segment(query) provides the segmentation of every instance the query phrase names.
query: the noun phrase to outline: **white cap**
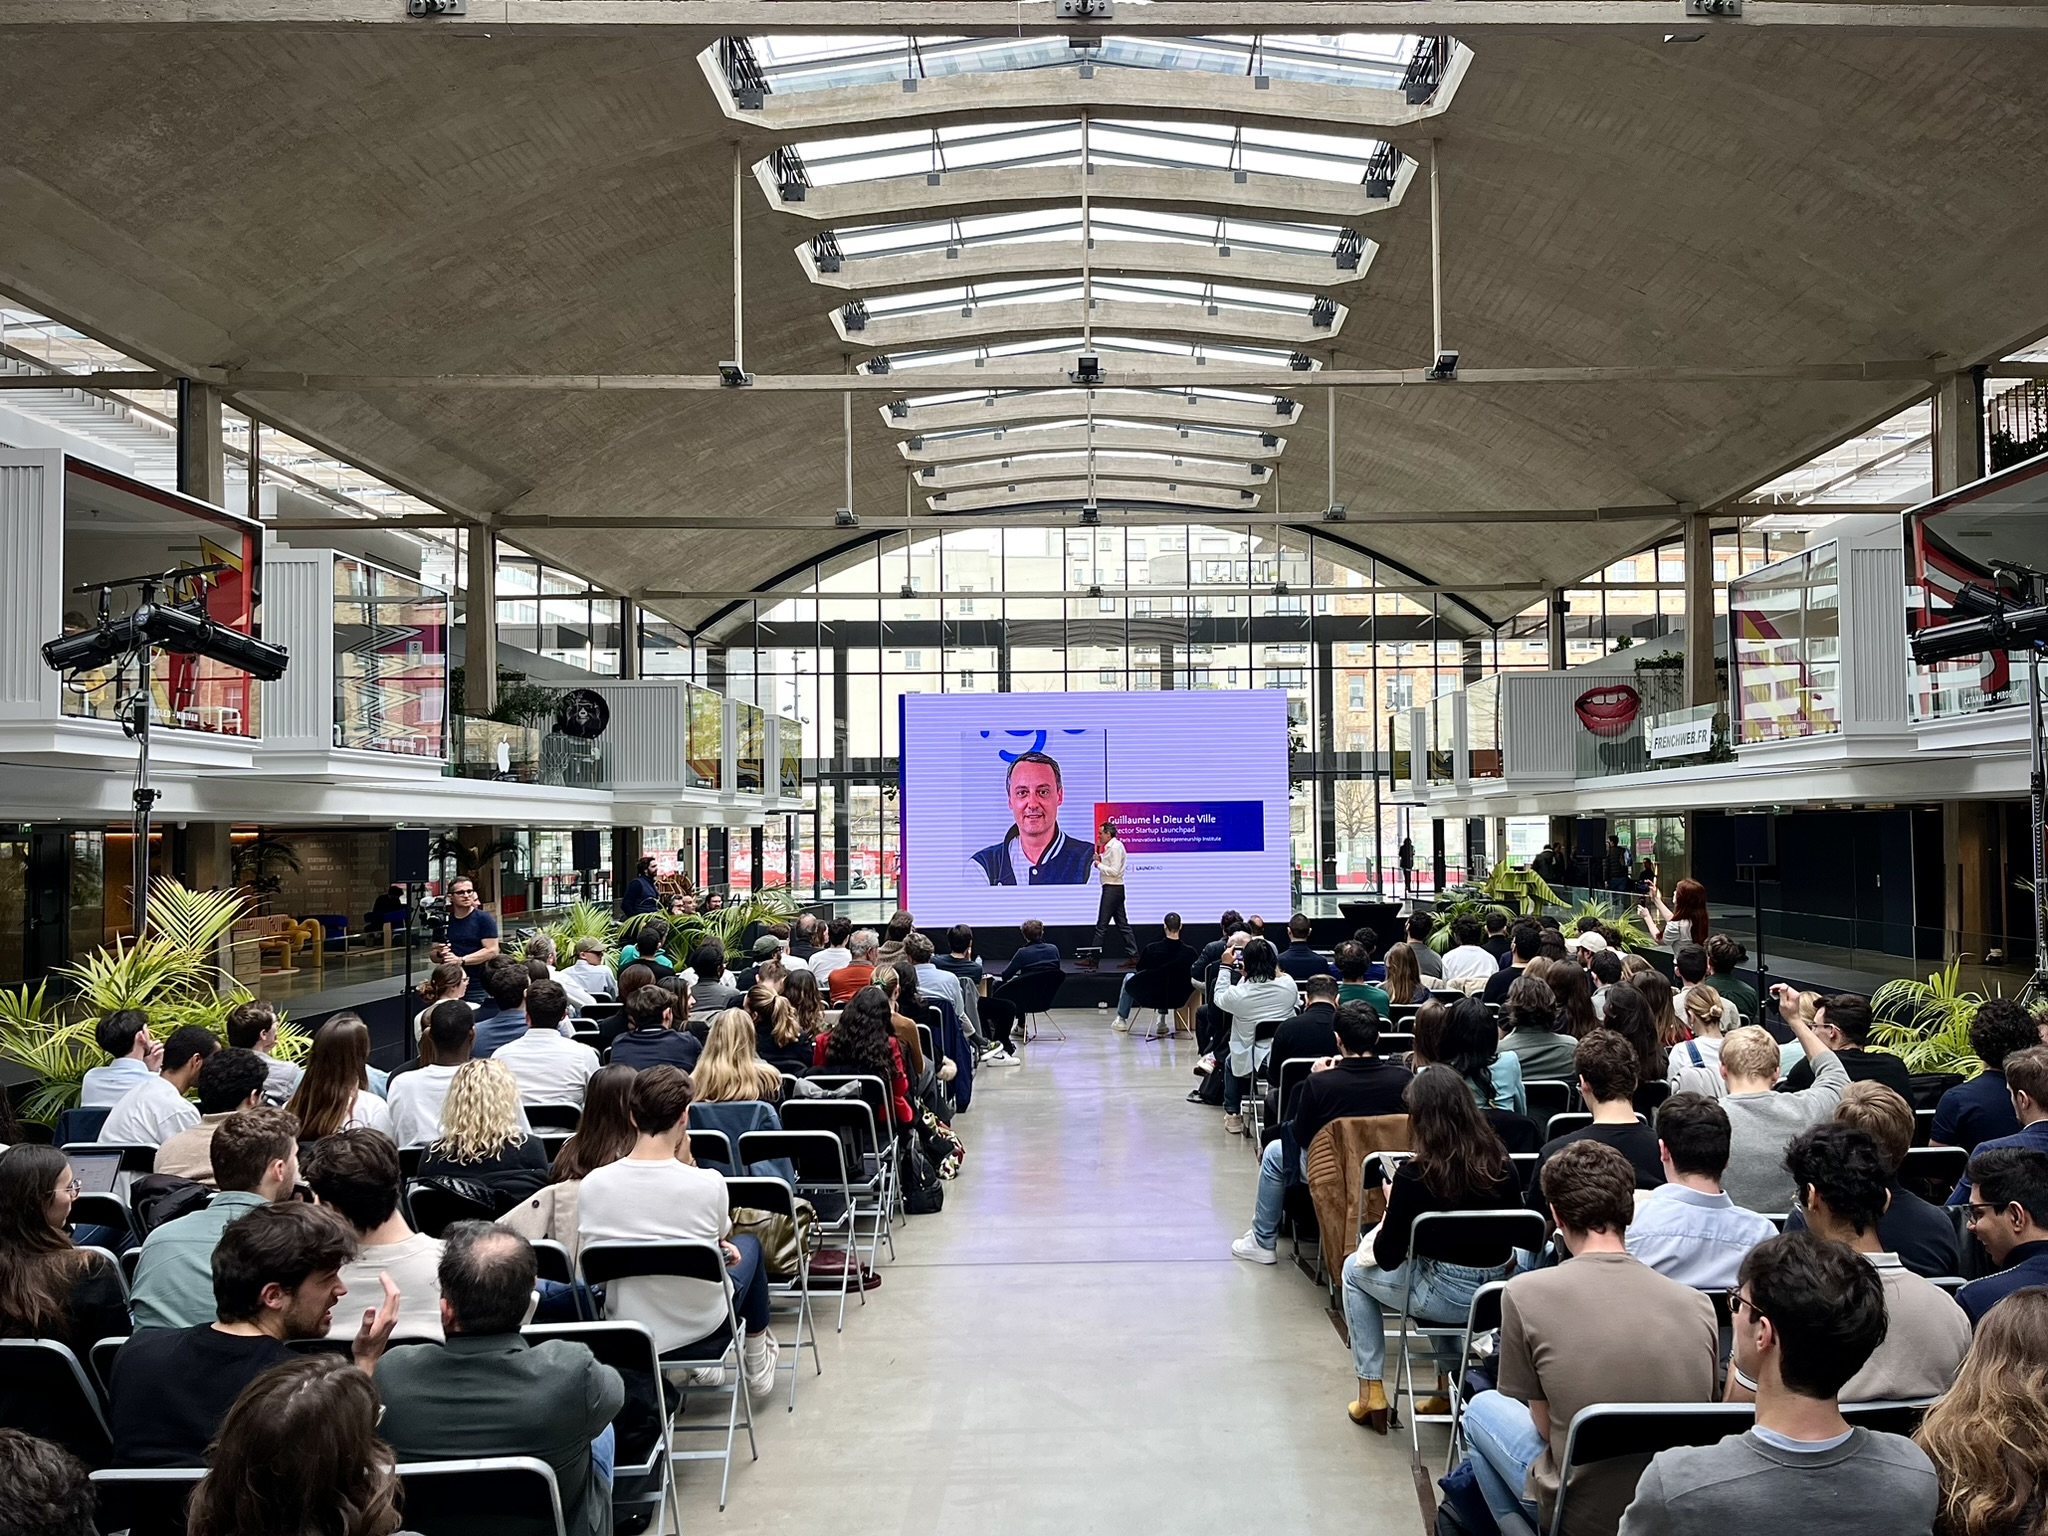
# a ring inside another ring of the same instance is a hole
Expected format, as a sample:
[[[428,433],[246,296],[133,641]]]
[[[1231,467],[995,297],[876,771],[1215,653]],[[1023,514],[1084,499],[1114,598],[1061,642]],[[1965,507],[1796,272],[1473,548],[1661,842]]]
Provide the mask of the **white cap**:
[[[1571,947],[1597,953],[1610,947],[1602,935],[1596,932],[1588,932],[1575,936],[1571,941]]]

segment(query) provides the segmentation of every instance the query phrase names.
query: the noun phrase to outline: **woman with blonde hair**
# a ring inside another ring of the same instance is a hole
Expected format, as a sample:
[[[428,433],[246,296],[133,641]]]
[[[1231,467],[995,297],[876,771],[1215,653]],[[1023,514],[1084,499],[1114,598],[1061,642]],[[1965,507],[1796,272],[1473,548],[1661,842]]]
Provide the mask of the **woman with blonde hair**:
[[[813,1060],[816,1029],[805,1030],[793,1002],[773,988],[757,982],[747,995],[744,1006],[755,1026],[755,1054],[760,1060],[786,1076],[800,1077],[809,1071]],[[810,996],[815,1003],[817,990],[814,977],[810,986]]]
[[[1386,974],[1385,989],[1392,1005],[1428,1003],[1432,997],[1422,980],[1419,964],[1409,944],[1396,944],[1387,951],[1385,963]]]
[[[1676,1085],[1681,1072],[1689,1068],[1702,1069],[1715,1075],[1723,1038],[1723,1007],[1719,992],[1704,983],[1695,983],[1683,993],[1682,1019],[1690,1034],[1669,1046],[1667,1080]]]
[[[285,1108],[298,1119],[301,1140],[314,1141],[346,1130],[364,1128],[391,1133],[392,1123],[388,1107],[368,1088],[369,1030],[358,1014],[344,1011],[333,1015],[315,1032],[302,1076]]]
[[[2030,1287],[2015,1292],[1984,1314],[1953,1387],[1930,1408],[1913,1438],[1934,1464],[1939,1490],[1935,1528],[1940,1536],[2041,1536],[2048,1531],[2048,1288]]]
[[[1654,972],[1654,967],[1649,960],[1639,954],[1631,952],[1622,955],[1622,981],[1627,982],[1640,975]]]
[[[782,1074],[756,1057],[756,1017],[748,1009],[734,1008],[718,1012],[711,1020],[708,1037],[691,1076],[695,1102],[777,1102],[782,1092]]]
[[[473,1059],[455,1070],[442,1111],[440,1135],[424,1149],[418,1175],[421,1179],[442,1178],[471,1181],[490,1189],[501,1213],[531,1196],[548,1180],[549,1158],[543,1142],[523,1128],[517,1083],[508,1067],[493,1059]]]

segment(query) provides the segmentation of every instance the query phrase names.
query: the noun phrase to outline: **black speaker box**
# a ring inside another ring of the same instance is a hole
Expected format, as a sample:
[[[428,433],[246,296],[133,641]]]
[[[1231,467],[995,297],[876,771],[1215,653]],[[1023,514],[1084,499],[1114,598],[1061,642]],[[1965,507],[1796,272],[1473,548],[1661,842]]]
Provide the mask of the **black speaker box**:
[[[391,882],[402,885],[423,884],[429,880],[429,832],[425,829],[399,828],[393,832]]]
[[[594,829],[577,829],[572,831],[572,861],[574,869],[579,872],[588,872],[600,869],[604,862],[601,850],[601,833]]]
[[[1736,866],[1767,866],[1775,863],[1773,844],[1773,818],[1767,814],[1754,813],[1732,815],[1727,818],[1730,830],[1732,861]]]

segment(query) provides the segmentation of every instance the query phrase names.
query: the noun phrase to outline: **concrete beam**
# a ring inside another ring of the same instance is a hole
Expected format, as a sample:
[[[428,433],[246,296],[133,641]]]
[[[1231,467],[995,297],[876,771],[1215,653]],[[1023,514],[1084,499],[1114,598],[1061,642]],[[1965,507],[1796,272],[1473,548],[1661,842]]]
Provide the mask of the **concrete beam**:
[[[1030,479],[1028,471],[1021,471],[1013,483],[941,493],[926,498],[934,513],[983,510],[997,507],[1057,502],[1073,507],[1091,496],[1100,501],[1174,505],[1206,512],[1249,514],[1257,510],[1261,498],[1247,489],[1219,487],[1188,482],[1097,476],[1092,483],[1083,476]]]
[[[1461,596],[1467,594],[1515,594],[1540,590],[1534,583],[1496,583],[1451,587],[1424,582],[1382,582],[1369,590],[1357,587],[1290,585],[1290,595],[1302,597],[1325,595],[1335,598],[1361,599],[1376,594]],[[649,590],[643,595],[652,601],[777,602],[823,596],[835,600],[883,599],[900,603],[895,593],[818,592],[805,588],[790,590]],[[1088,600],[1087,591],[1003,589],[970,594],[978,601],[991,597],[1022,601]],[[1143,586],[1103,585],[1102,597],[1164,600],[1160,589]],[[1192,589],[1195,596],[1245,594],[1249,584],[1241,582],[1233,584],[1198,584]],[[951,594],[922,594],[915,600],[931,607],[931,617],[937,619],[939,600]],[[1160,613],[1151,617],[1166,620],[1185,616]]]
[[[1932,490],[1939,496],[1983,477],[1987,470],[1985,434],[1983,376],[1971,369],[1945,375],[1938,381],[1933,400]]]
[[[1079,237],[1072,240],[1001,241],[874,257],[846,256],[837,271],[820,271],[808,242],[795,248],[796,259],[812,282],[824,287],[864,293],[977,282],[1042,273],[1079,273],[1084,261]],[[1354,283],[1363,280],[1379,250],[1378,242],[1366,241],[1357,267],[1340,269],[1333,256],[1229,248],[1178,240],[1142,241],[1096,238],[1088,266],[1097,274],[1156,273],[1250,286],[1274,285],[1312,290]]]
[[[218,387],[188,379],[179,379],[176,386],[177,488],[181,493],[215,506],[226,506],[226,464],[222,428],[222,398]]]
[[[1179,453],[1254,461],[1278,460],[1287,441],[1276,436],[1270,448],[1262,435],[1194,428],[1116,426],[1097,422],[1092,433],[1084,422],[1065,426],[972,432],[953,436],[929,438],[897,444],[901,456],[912,465],[944,464],[983,460],[993,455],[1087,450]]]
[[[831,310],[828,320],[842,341],[883,351],[976,343],[980,338],[998,335],[1079,333],[1089,313],[1078,295],[1072,299],[1037,302],[963,304],[911,314],[870,314],[859,330],[850,329],[842,309]],[[1350,311],[1340,304],[1330,326],[1315,327],[1307,315],[1221,304],[1150,302],[1115,296],[1097,296],[1093,305],[1092,320],[1097,331],[1115,334],[1128,332],[1161,333],[1291,348],[1327,344],[1341,331]]]
[[[1087,413],[1091,396],[1095,418],[1160,419],[1179,425],[1209,425],[1264,432],[1291,426],[1300,419],[1302,405],[1284,396],[1257,402],[1216,398],[1164,390],[1102,389],[1090,391],[1070,388],[987,394],[978,399],[929,403],[899,401],[881,407],[881,415],[891,430],[918,433],[964,428],[993,428],[1021,422],[1079,417]]]
[[[1272,477],[1262,466],[1203,458],[1166,458],[1129,453],[1104,452],[1098,449],[1093,458],[1097,478],[1188,483],[1256,489],[1271,483]],[[954,489],[1016,482],[1020,477],[1054,477],[1086,474],[1088,455],[1084,452],[1049,453],[1029,452],[1012,457],[986,458],[971,462],[924,466],[917,471],[916,484],[920,489],[950,491]]]
[[[496,633],[496,541],[489,528],[471,528],[467,541],[466,581],[464,586],[465,712],[477,716],[487,715],[496,705],[497,638]]]
[[[370,28],[440,32],[534,31],[556,36],[634,34],[779,34],[936,33],[950,35],[1016,35],[1021,21],[1076,35],[1104,29],[1055,19],[1048,4],[1021,6],[1014,0],[780,0],[770,7],[755,0],[694,0],[688,5],[655,5],[643,0],[472,0],[466,15],[415,19],[388,0],[301,0],[287,8],[259,0],[0,0],[0,27],[62,28],[73,31],[259,30],[314,33]],[[2027,5],[1836,3],[1831,0],[1749,0],[1740,16],[1689,18],[1681,0],[1427,0],[1160,0],[1146,7],[1125,7],[1110,25],[1119,34],[1148,35],[1262,32],[1454,32],[1468,36],[1493,33],[1620,32],[1651,36],[1676,31],[1802,30],[1900,35],[1922,33],[2039,33],[2048,30],[2048,8]]]

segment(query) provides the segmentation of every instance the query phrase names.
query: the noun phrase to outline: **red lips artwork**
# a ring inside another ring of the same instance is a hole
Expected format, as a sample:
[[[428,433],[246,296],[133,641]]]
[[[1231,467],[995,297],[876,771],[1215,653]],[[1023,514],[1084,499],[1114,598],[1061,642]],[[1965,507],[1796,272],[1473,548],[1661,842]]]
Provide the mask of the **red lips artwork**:
[[[1641,704],[1641,696],[1632,686],[1617,683],[1590,688],[1576,699],[1574,709],[1583,728],[1594,735],[1602,737],[1617,737],[1624,734],[1637,717]]]

